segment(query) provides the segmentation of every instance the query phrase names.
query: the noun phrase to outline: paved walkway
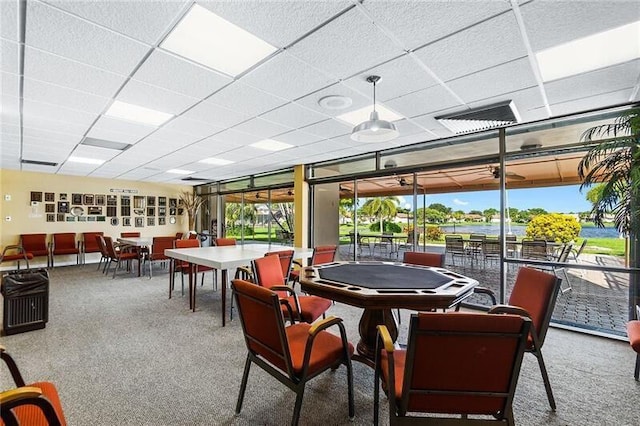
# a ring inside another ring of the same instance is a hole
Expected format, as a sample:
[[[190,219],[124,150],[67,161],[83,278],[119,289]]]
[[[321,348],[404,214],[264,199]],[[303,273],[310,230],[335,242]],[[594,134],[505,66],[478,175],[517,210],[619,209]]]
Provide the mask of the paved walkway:
[[[553,322],[569,325],[614,335],[626,336],[625,325],[628,319],[629,274],[576,269],[570,268],[567,272],[571,285],[571,290],[559,295],[552,319]],[[499,290],[499,264],[495,261],[485,264],[481,261],[472,263],[468,261],[460,265],[460,259],[456,258],[456,265],[451,265],[451,257],[446,257],[447,268],[477,279],[481,285],[489,288],[498,294]],[[608,255],[600,255],[582,254],[579,259],[584,264],[608,266],[624,266],[618,258]],[[374,252],[372,257],[365,246],[361,259],[389,260],[389,256],[385,253]],[[511,291],[517,270],[516,265],[508,265],[507,294]],[[340,259],[352,259],[347,244],[340,247]],[[488,306],[490,302],[486,297],[474,296],[470,302]],[[444,246],[428,245],[427,251],[444,253]],[[558,271],[558,276],[565,279],[563,273]],[[391,260],[396,260],[395,254],[391,254]],[[567,287],[564,281],[562,287]]]

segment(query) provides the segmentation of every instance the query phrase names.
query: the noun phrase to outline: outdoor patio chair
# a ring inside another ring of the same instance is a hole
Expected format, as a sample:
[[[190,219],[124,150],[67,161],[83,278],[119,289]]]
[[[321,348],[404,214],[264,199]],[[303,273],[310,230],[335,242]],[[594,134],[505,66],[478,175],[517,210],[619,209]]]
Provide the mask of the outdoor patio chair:
[[[509,234],[505,236],[506,244],[506,257],[517,258],[519,255],[517,244],[514,243],[518,240],[517,239],[516,235],[513,235]]]
[[[374,425],[378,424],[380,380],[388,397],[390,425],[414,424],[434,425],[487,425],[493,422],[514,425],[512,405],[531,322],[518,315],[495,316],[473,313],[420,313],[411,315],[407,350],[395,348],[386,326],[379,324],[374,377]]]
[[[76,233],[53,233],[50,261],[51,268],[54,266],[54,260],[56,255],[67,255],[76,254],[76,264],[80,264],[80,249],[79,244],[76,243]]]
[[[13,358],[7,353],[5,348],[0,345],[0,357],[8,368],[16,387],[0,392],[0,417],[4,425],[14,425],[35,426],[39,425],[66,426],[66,421],[57,389],[53,383],[44,381],[26,384]]]
[[[393,234],[384,233],[373,242],[373,255],[375,255],[376,248],[378,248],[381,256],[382,256],[382,250],[384,250],[389,257],[394,251],[394,245]]]
[[[486,268],[487,261],[493,260],[499,262],[501,258],[501,243],[496,239],[490,238],[486,238],[482,243],[481,252],[483,260],[484,267]]]
[[[347,381],[349,417],[353,419],[355,414],[351,357],[354,351],[353,345],[347,341],[345,329],[340,318],[330,317],[315,324],[298,323],[285,327],[281,309],[281,301],[276,293],[266,288],[241,280],[234,279],[232,284],[247,349],[247,355],[236,407],[236,414],[240,414],[246,389],[251,365],[255,364],[296,393],[296,397],[291,424],[298,425],[306,383],[327,370],[336,370],[341,364],[347,367]],[[339,335],[325,331],[332,326],[338,326]],[[336,398],[335,402],[336,408],[344,398]],[[267,404],[265,411],[271,409]]]
[[[548,260],[547,253],[547,245],[545,240],[527,240],[523,239],[521,243],[521,258],[523,259],[544,260]]]
[[[627,334],[629,339],[629,342],[633,350],[637,353],[636,358],[634,373],[634,377],[637,382],[640,377],[640,306],[636,304],[636,319],[629,321],[626,325]]]
[[[545,271],[549,271],[553,273],[557,276],[561,272],[564,277],[563,286],[561,286],[561,293],[565,293],[572,290],[571,282],[570,281],[565,266],[549,266],[535,265],[534,268]],[[567,263],[569,255],[572,249],[572,245],[573,244],[570,243],[563,245],[557,258],[553,260],[559,263]]]
[[[465,249],[464,245],[464,241],[461,235],[445,235],[445,255],[450,255],[451,259],[451,264],[455,267],[455,257],[461,257],[462,266],[464,266],[464,259],[468,257],[467,251]]]
[[[574,246],[571,250],[570,255],[575,262],[578,263],[578,259],[587,244],[587,239],[585,238],[577,249]]]
[[[215,246],[235,246],[237,242],[238,241],[234,238],[216,238],[215,241]]]

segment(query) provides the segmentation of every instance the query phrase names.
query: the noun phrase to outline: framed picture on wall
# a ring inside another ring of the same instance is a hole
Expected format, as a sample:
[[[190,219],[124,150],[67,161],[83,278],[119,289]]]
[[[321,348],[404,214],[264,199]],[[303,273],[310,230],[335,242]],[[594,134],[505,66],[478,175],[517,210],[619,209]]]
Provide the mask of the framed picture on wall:
[[[55,193],[49,192],[45,192],[45,198],[44,196],[45,202],[55,202]]]
[[[166,225],[166,217],[159,217],[158,220],[158,225]]]
[[[30,201],[33,202],[42,202],[42,192],[36,192],[32,191],[30,194]]]
[[[110,220],[110,224],[113,226],[117,226],[119,223],[119,219],[116,217],[112,217]]]
[[[130,216],[131,214],[131,207],[127,206],[121,206],[121,216]]]
[[[82,194],[72,193],[71,203],[74,205],[82,205]]]
[[[177,209],[173,207],[169,209],[169,215],[171,216],[175,216],[176,214]]]
[[[67,201],[67,193],[60,193],[59,196],[59,200],[62,201]]]
[[[107,206],[117,206],[117,195],[108,195],[107,194],[106,199]]]
[[[93,205],[94,203],[94,194],[84,194],[83,197],[83,204],[86,205]]]
[[[46,205],[45,203],[45,212],[48,213],[55,213],[55,204],[51,203],[47,203]]]
[[[165,197],[158,197],[158,206],[166,206],[167,198]]]
[[[90,206],[86,209],[88,209],[88,214],[91,215],[102,215],[103,209],[102,207],[96,206]]]
[[[64,213],[69,213],[69,202],[67,201],[59,201],[58,203],[57,210],[59,214]]]
[[[131,200],[130,196],[126,195],[127,196],[123,195],[121,197],[121,205],[124,206],[130,206],[131,204]]]
[[[101,194],[96,194],[94,198],[95,205],[100,206],[104,206],[106,202],[105,199],[105,195]]]
[[[59,213],[56,216],[56,221],[59,222],[64,222],[65,220],[65,214]]]
[[[87,216],[87,221],[90,222],[95,222],[96,220],[96,216]]]
[[[143,196],[134,196],[133,206],[137,209],[140,209],[145,207],[145,197]]]
[[[135,227],[144,227],[144,217],[136,217],[135,220]]]
[[[155,218],[153,217],[148,217],[147,220],[147,226],[155,226]]]
[[[153,207],[147,207],[147,211],[146,215],[149,216],[155,216],[155,208]]]
[[[147,196],[147,206],[155,206],[156,202],[156,197],[154,196]]]
[[[67,217],[66,215],[66,222],[74,222],[76,221],[76,217],[72,215],[68,215]]]
[[[96,218],[97,222],[106,222],[106,217],[104,216],[97,216]]]
[[[46,222],[55,222],[55,214],[47,214],[46,217]]]
[[[131,226],[131,218],[129,217],[124,217],[123,216],[122,221],[123,226]]]
[[[114,217],[117,216],[117,207],[115,206],[107,206],[106,209],[106,216],[110,217]]]
[[[78,223],[79,222],[86,222],[87,220],[87,216],[77,216]]]

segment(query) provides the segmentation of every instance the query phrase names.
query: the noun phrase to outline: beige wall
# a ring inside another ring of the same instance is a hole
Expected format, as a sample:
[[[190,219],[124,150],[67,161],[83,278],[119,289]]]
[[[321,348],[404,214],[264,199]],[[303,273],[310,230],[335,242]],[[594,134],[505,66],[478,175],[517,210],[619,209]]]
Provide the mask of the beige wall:
[[[177,232],[186,232],[188,224],[186,213],[182,216],[176,216],[176,223],[171,225],[167,214],[167,224],[162,226],[158,225],[157,206],[156,200],[156,225],[148,227],[145,219],[144,228],[135,228],[132,211],[132,226],[124,228],[120,214],[120,197],[118,197],[118,212],[119,224],[112,227],[107,216],[106,222],[46,222],[45,201],[32,208],[29,195],[32,191],[43,192],[54,192],[56,208],[60,193],[66,193],[70,202],[72,193],[116,195],[122,195],[117,192],[111,192],[111,189],[124,189],[138,192],[125,195],[137,195],[176,198],[182,190],[191,190],[190,186],[73,176],[4,170],[0,170],[0,247],[18,243],[20,234],[33,233],[47,233],[49,240],[54,232],[75,232],[80,240],[82,232],[103,231],[107,236],[118,237],[122,231],[140,231],[142,236],[147,237],[173,235]],[[62,256],[56,256],[56,265],[75,262],[75,256],[66,259]],[[45,264],[44,258],[33,264]],[[87,262],[93,261],[93,257],[87,256]],[[105,214],[107,207],[102,207]],[[12,219],[7,222],[7,216]]]
[[[339,185],[336,183],[316,185],[314,192],[314,226],[313,233],[314,237],[313,246],[326,245],[335,245],[339,244]]]

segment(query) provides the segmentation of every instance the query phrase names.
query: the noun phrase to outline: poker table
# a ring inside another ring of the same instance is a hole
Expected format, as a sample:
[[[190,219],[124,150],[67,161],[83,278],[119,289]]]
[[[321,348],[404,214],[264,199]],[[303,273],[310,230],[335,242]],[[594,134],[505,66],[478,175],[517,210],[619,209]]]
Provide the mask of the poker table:
[[[370,363],[374,358],[378,324],[385,324],[389,330],[392,339],[396,340],[398,333],[392,309],[401,308],[422,311],[452,308],[471,295],[478,282],[473,279],[440,267],[429,267],[392,262],[335,262],[305,268],[300,276],[300,283],[303,291],[315,295],[364,309],[359,325],[360,341],[357,346],[358,353],[363,361]]]

